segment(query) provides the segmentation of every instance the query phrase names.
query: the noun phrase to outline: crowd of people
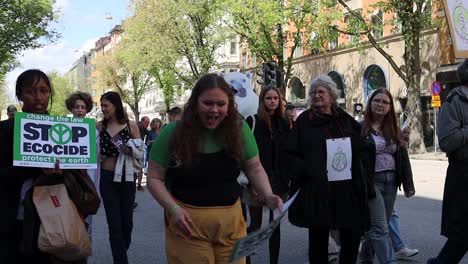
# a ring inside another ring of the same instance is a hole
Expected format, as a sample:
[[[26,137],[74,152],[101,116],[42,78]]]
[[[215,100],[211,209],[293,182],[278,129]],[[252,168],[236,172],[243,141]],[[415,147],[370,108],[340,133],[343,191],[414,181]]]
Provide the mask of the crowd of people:
[[[380,263],[395,263],[400,259],[409,259],[419,252],[410,248],[402,241],[395,204],[398,190],[401,186],[407,198],[416,194],[408,152],[409,129],[399,130],[393,96],[386,87],[375,90],[368,99],[363,120],[359,122],[339,107],[337,86],[329,76],[321,75],[312,80],[308,88],[309,108],[296,117],[296,107],[285,100],[277,88],[269,86],[262,87],[257,114],[245,118],[240,115],[235,102],[236,92],[219,74],[206,74],[197,81],[184,108],[175,107],[168,111],[169,121],[166,125],[158,117],[151,120],[145,115],[138,123],[128,119],[119,93],[107,92],[99,99],[104,118],[96,123],[96,134],[98,167],[87,171],[102,199],[109,231],[109,240],[114,263],[128,263],[127,252],[131,243],[136,190],[143,191],[142,178],[146,173],[147,189],[164,210],[167,263],[228,263],[235,242],[262,227],[263,205],[270,209],[269,221],[273,220],[273,210],[280,209],[289,197],[299,192],[288,213],[291,225],[307,229],[309,263],[329,263],[331,242],[339,245],[339,263],[373,263],[376,257]],[[449,159],[442,214],[442,233],[448,240],[436,258],[427,261],[431,264],[458,263],[468,251],[468,211],[467,202],[468,120],[468,59],[457,68],[462,85],[451,92],[443,106],[438,129],[441,149],[447,152]],[[13,166],[14,122],[15,106],[8,106],[8,120],[0,122],[0,136],[3,145],[0,149],[0,202],[2,210],[0,244],[0,262],[5,264],[22,263],[59,263],[56,258],[27,243],[27,236],[37,237],[37,222],[31,233],[27,227],[34,214],[26,205],[38,178],[62,174],[59,164],[51,169]],[[39,70],[27,70],[17,78],[16,93],[23,112],[48,115],[54,92],[48,76]],[[83,118],[93,107],[91,95],[75,91],[64,103],[74,117]],[[279,264],[281,238],[279,225],[269,239],[270,264]],[[242,186],[237,178],[245,172],[249,183]],[[236,263],[255,263],[255,256],[248,256]],[[92,218],[86,215],[86,222],[91,237]],[[140,166],[135,166],[133,159],[138,156],[142,159]],[[83,260],[64,263],[87,263]],[[116,139],[125,143],[117,146]]]

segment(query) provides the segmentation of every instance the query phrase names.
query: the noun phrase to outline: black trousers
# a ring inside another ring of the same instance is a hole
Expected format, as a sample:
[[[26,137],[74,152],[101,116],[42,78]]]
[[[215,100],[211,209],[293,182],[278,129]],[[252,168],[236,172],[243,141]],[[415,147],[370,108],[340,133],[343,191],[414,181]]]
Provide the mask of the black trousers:
[[[133,225],[133,206],[135,199],[135,182],[125,182],[123,177],[122,182],[114,182],[114,172],[103,170],[101,170],[100,185],[100,190],[102,199],[104,206],[109,232],[109,237],[113,259],[115,264],[128,264],[127,250],[130,248]]]
[[[453,239],[448,239],[436,259],[433,263],[442,264],[452,264],[459,263],[467,252],[468,252],[468,242],[464,241],[461,241]]]
[[[327,228],[319,229],[309,228],[309,264],[328,264],[328,252],[329,234],[330,230]],[[360,229],[339,229],[340,237],[340,241],[341,249],[339,255],[339,264],[345,264],[356,263],[360,241],[361,239]]]
[[[272,234],[269,240],[269,246],[270,264],[278,264],[280,247],[281,238],[280,237],[281,232],[280,229],[280,225],[279,225]],[[256,207],[248,206],[250,217],[250,224],[247,230],[248,233],[250,233],[260,229],[262,223],[263,211],[263,207]],[[273,215],[270,210],[269,218],[269,222],[273,221]],[[250,257],[247,257],[247,264],[251,263]],[[245,213],[244,216],[245,218]]]

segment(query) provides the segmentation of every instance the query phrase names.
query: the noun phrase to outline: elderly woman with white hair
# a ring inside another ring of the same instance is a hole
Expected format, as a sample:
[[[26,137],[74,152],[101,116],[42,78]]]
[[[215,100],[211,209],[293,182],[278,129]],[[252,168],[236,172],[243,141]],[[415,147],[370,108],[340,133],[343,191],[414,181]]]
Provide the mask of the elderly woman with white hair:
[[[369,221],[367,198],[366,178],[363,174],[359,152],[362,148],[359,124],[348,114],[337,106],[338,93],[336,85],[329,76],[320,75],[310,83],[308,94],[310,99],[311,107],[299,116],[293,129],[286,148],[289,159],[290,169],[292,175],[290,191],[290,196],[300,189],[298,197],[289,210],[289,220],[294,226],[309,228],[309,263],[328,263],[328,242],[330,229],[339,231],[341,248],[339,259],[339,263],[356,263],[361,235],[368,229]]]

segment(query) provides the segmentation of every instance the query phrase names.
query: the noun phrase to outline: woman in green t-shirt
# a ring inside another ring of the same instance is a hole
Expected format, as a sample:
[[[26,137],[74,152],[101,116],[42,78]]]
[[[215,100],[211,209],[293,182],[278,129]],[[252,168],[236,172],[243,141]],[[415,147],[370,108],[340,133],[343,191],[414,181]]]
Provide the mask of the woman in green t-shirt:
[[[182,120],[168,124],[162,131],[152,146],[148,175],[148,190],[166,211],[166,252],[169,263],[227,263],[235,242],[246,235],[246,226],[243,216],[239,199],[241,188],[237,181],[241,168],[245,171],[259,196],[270,209],[281,208],[282,202],[278,196],[273,194],[266,174],[259,160],[257,147],[251,131],[246,123],[239,117],[234,100],[234,93],[222,77],[216,74],[208,74],[198,80],[184,109]],[[238,263],[245,263],[244,259]]]

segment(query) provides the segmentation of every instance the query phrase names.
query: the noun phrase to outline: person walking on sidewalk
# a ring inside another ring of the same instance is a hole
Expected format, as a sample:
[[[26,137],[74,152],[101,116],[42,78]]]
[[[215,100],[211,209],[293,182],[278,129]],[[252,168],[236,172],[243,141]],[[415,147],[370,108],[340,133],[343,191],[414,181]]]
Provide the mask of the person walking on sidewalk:
[[[237,181],[241,168],[245,169],[250,181],[263,202],[269,209],[282,208],[281,198],[273,193],[266,173],[259,160],[258,151],[253,134],[245,121],[240,118],[234,99],[234,93],[223,77],[217,74],[206,74],[197,81],[185,106],[181,120],[167,124],[158,136],[152,146],[148,174],[148,190],[165,210],[166,252],[168,263],[198,263],[221,264],[227,263],[236,241],[246,236],[246,225],[242,212],[240,199],[241,187]],[[245,258],[236,263],[245,264]]]
[[[150,123],[150,120],[148,116],[143,116],[138,124],[138,126],[140,133],[140,137],[143,142],[147,142],[146,141],[149,134],[148,127]],[[137,183],[137,190],[139,191],[143,191],[143,189],[142,184],[141,186],[144,171],[144,167],[147,162],[146,157],[147,159],[147,149],[145,145],[145,152],[143,158],[144,158],[142,171],[138,172]],[[138,203],[134,203],[134,207],[136,207]]]
[[[436,258],[429,259],[427,264],[450,264],[459,263],[468,250],[468,59],[466,59],[457,68],[458,77],[462,85],[452,90],[444,102],[442,106],[438,120],[438,125],[437,129],[440,148],[447,154],[449,163],[445,183],[443,199],[442,211],[441,234],[448,239]]]
[[[388,229],[388,225],[397,195],[397,188],[402,184],[406,197],[412,197],[415,193],[414,186],[409,158],[405,143],[401,135],[397,122],[395,111],[393,98],[389,91],[385,88],[381,88],[374,91],[368,100],[361,132],[364,138],[366,147],[365,156],[365,166],[368,175],[374,184],[368,188],[374,188],[374,192],[375,196],[369,199],[369,207],[371,227],[363,244],[360,257],[362,261],[372,263],[373,258],[372,249],[374,250],[380,263],[384,264],[397,262],[396,261]]]
[[[289,209],[288,216],[291,224],[300,227],[308,228],[309,240],[309,263],[328,263],[329,232],[333,229],[339,230],[341,247],[339,261],[342,264],[356,263],[361,235],[368,229],[368,210],[365,178],[362,172],[361,159],[362,141],[360,135],[360,126],[355,120],[337,105],[338,93],[335,82],[328,76],[322,74],[311,82],[308,93],[311,100],[311,108],[300,114],[285,146],[288,168],[292,176],[289,195],[292,195],[300,189],[298,196]]]
[[[419,249],[413,249],[408,247],[401,237],[400,228],[399,217],[396,210],[396,206],[394,206],[388,225],[390,238],[392,243],[393,250],[395,255],[395,259],[400,260],[411,260],[411,258],[415,256],[419,253]]]
[[[285,169],[285,162],[281,159],[282,155],[282,147],[289,131],[288,125],[284,119],[284,110],[281,101],[282,96],[279,90],[271,85],[263,87],[259,97],[259,102],[258,113],[253,116],[249,116],[246,120],[253,132],[259,151],[260,160],[267,174],[274,194],[278,195],[285,202],[287,198],[289,187],[289,177]],[[248,204],[250,219],[250,224],[248,228],[248,234],[259,230],[262,224],[263,212],[263,208],[261,204]],[[279,224],[269,239],[269,244],[270,264],[277,264],[279,259],[280,245],[280,226]],[[269,222],[273,221],[273,213],[271,210],[269,216]],[[247,257],[247,263],[251,263],[250,257]]]
[[[132,158],[135,154],[132,148],[126,144],[132,139],[136,139],[141,140],[137,124],[133,121],[129,121],[120,96],[117,92],[110,91],[105,93],[101,97],[101,108],[104,116],[103,120],[97,123],[97,127],[100,132],[101,164],[100,191],[106,215],[109,232],[109,237],[114,264],[128,264],[128,259],[127,252],[130,246],[133,226],[133,208],[136,190],[135,185],[136,174],[133,169]]]

